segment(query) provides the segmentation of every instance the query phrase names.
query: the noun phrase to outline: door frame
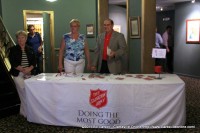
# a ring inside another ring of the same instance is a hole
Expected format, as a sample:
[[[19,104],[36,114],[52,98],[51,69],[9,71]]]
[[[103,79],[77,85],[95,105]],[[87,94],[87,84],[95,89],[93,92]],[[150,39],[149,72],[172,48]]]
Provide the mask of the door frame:
[[[51,50],[50,48],[51,52],[51,61],[53,65],[49,65],[53,67],[52,70],[52,72],[55,72],[56,71],[54,67],[52,66],[55,66],[55,60],[54,58],[55,56],[54,48],[55,49],[54,41],[55,43],[54,32],[54,11],[50,11],[34,10],[23,10],[24,27],[25,32],[27,29],[27,21],[26,23],[27,18],[27,14],[39,14],[43,15],[41,14],[46,13],[50,15],[50,44]]]

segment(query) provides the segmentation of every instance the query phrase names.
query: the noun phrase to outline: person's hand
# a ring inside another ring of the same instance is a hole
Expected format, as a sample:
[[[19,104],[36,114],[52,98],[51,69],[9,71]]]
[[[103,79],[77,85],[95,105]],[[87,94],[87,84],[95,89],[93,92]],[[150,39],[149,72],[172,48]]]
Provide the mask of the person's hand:
[[[169,54],[170,50],[167,46],[166,50]]]
[[[23,69],[25,70],[21,71],[26,75],[30,75],[31,73],[31,69],[32,71],[31,67],[27,67]]]
[[[41,53],[43,52],[43,47],[41,46],[38,47],[38,52]]]
[[[61,73],[63,69],[63,66],[61,65],[58,66],[58,71]]]
[[[96,71],[96,67],[95,66],[91,66],[90,70],[91,68],[91,71]]]
[[[91,66],[89,62],[87,65],[87,69],[90,70],[91,70]]]
[[[109,56],[111,57],[115,57],[115,52],[113,51],[111,51]]]
[[[25,69],[21,66],[19,66],[15,68],[21,72],[25,71],[23,70]]]

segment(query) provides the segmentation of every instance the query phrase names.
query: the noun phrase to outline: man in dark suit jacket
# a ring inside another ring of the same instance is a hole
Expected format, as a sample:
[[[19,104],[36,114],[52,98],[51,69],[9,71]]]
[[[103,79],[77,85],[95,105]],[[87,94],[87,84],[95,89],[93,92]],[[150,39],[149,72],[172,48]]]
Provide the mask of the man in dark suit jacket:
[[[95,55],[91,69],[94,70],[96,70],[101,73],[109,73],[118,74],[122,73],[122,66],[121,59],[125,52],[126,46],[126,42],[123,34],[117,32],[113,30],[114,23],[113,20],[109,19],[106,19],[104,22],[104,26],[105,32],[104,32],[97,37],[97,45],[95,49]]]

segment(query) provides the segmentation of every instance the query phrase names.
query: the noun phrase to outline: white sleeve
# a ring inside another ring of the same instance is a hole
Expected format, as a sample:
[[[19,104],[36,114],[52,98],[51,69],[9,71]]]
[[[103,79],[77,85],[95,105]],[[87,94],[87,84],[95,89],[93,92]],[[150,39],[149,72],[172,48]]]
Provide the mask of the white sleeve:
[[[159,35],[159,44],[163,44],[163,40],[160,34]]]

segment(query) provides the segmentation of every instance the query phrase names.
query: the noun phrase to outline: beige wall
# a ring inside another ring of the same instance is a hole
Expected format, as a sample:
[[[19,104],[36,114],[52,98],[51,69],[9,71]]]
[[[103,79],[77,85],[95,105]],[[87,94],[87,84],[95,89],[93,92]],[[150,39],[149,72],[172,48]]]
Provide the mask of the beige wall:
[[[153,46],[154,48],[155,46],[155,37],[156,19],[156,0],[142,0],[142,30],[141,47],[141,72],[144,73],[154,73],[154,68],[155,60],[153,59],[152,58],[151,54]]]

